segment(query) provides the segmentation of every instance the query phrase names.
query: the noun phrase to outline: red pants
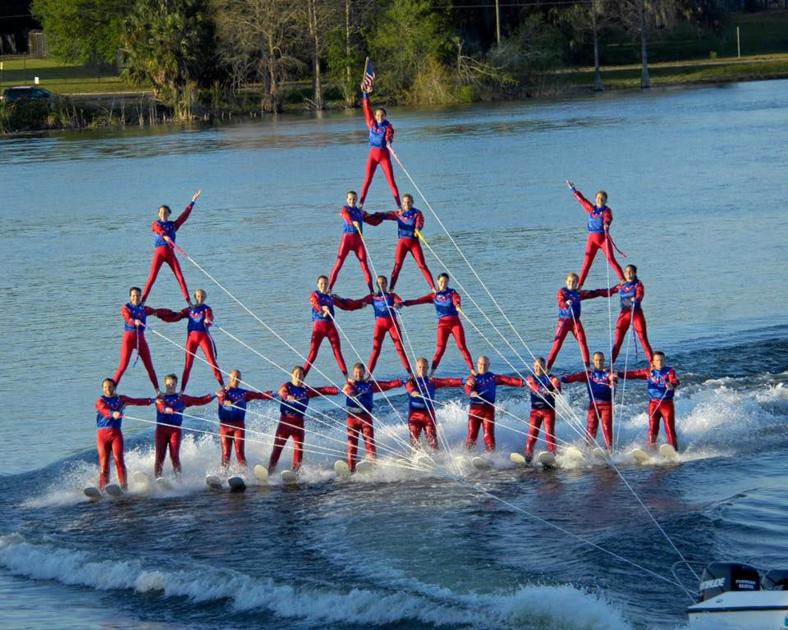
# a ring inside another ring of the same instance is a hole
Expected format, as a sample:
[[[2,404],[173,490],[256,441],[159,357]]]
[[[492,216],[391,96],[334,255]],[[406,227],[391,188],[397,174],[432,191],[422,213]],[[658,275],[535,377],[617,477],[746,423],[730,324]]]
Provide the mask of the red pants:
[[[222,454],[222,466],[226,467],[229,465],[233,443],[234,442],[237,461],[242,467],[247,465],[245,457],[245,427],[243,423],[239,425],[220,424],[220,438]]]
[[[484,442],[486,451],[491,451],[495,450],[495,408],[491,406],[477,406],[471,405],[469,409],[468,426],[468,431],[466,439],[466,448],[470,449],[475,445],[478,435],[481,426],[483,429]]]
[[[119,364],[113,379],[118,386],[121,379],[127,368],[133,351],[138,348],[138,356],[142,361],[148,374],[150,380],[156,390],[159,390],[159,383],[152,362],[150,351],[143,332],[131,331],[125,331],[121,342],[120,357]]]
[[[206,358],[209,362],[214,375],[217,380],[222,387],[224,386],[222,374],[218,368],[216,360],[212,341],[208,333],[199,331],[190,331],[186,340],[185,363],[181,381],[181,391],[185,391],[189,379],[197,348],[201,348]]]
[[[347,418],[347,463],[351,471],[355,471],[359,436],[363,433],[367,458],[371,460],[376,460],[376,450],[374,438],[373,420],[369,414],[361,413],[363,414],[349,414]]]
[[[365,280],[371,293],[373,290],[372,277],[367,260],[366,250],[361,236],[357,233],[344,233],[339,247],[335,264],[329,276],[329,288],[333,289],[335,283],[340,270],[342,267],[345,259],[351,251],[353,252],[359,261]]]
[[[394,265],[390,278],[390,291],[394,290],[400,271],[407,253],[411,253],[419,269],[420,269],[428,284],[433,289],[435,289],[435,284],[431,273],[426,264],[421,245],[417,237],[412,238],[400,238],[396,246]]]
[[[304,368],[304,376],[306,376],[318,354],[319,348],[324,338],[327,336],[331,346],[337,363],[342,373],[347,375],[347,368],[341,350],[340,339],[336,328],[331,320],[317,320],[313,322],[313,331],[310,342],[310,347]]]
[[[458,348],[470,370],[474,370],[474,365],[466,343],[463,326],[458,316],[441,317],[438,321],[436,344],[436,350],[432,360],[431,369],[436,370],[445,351],[447,342],[450,335],[454,337]]]
[[[401,205],[399,192],[395,181],[389,152],[388,148],[381,148],[371,147],[365,171],[365,178],[361,190],[360,201],[363,206],[377,166],[380,165],[387,179],[390,188],[396,202],[398,209]]]
[[[372,351],[369,358],[367,367],[369,372],[373,372],[380,354],[383,342],[385,337],[387,331],[391,338],[397,353],[403,366],[409,374],[412,370],[402,342],[401,333],[397,322],[395,318],[391,317],[389,318],[376,318],[373,333],[373,344]]]
[[[648,441],[650,445],[654,446],[659,433],[660,417],[664,422],[666,437],[667,441],[674,449],[678,450],[678,446],[675,428],[675,411],[673,399],[664,399],[660,402],[659,400],[651,400],[648,407],[649,413]]]
[[[612,245],[604,232],[600,233],[590,232],[588,235],[583,263],[579,276],[579,286],[582,287],[598,250],[602,249],[607,257],[608,262],[618,276],[619,280],[624,281],[624,274],[618,262],[616,261]]]
[[[179,453],[182,436],[182,430],[180,427],[156,425],[155,434],[155,460],[154,473],[157,478],[162,475],[163,465],[168,447],[172,463],[173,471],[178,475],[181,471],[181,465],[179,457]]]
[[[438,446],[436,428],[434,420],[428,410],[415,410],[410,412],[408,419],[408,426],[411,438],[411,443],[414,447],[418,445],[422,430],[425,432],[428,444],[432,449],[437,450]]]
[[[119,483],[122,488],[126,488],[127,484],[126,472],[126,468],[124,460],[124,446],[123,437],[121,429],[109,428],[102,428],[97,430],[97,448],[99,460],[99,489],[103,490],[110,480],[109,459],[111,453],[115,463]]]
[[[155,248],[148,279],[144,288],[142,297],[142,301],[145,302],[156,279],[162,264],[166,262],[172,270],[180,287],[183,296],[186,301],[190,301],[189,292],[184,279],[180,266],[173,248],[169,246],[160,246]]]
[[[590,442],[595,441],[600,420],[601,420],[602,430],[605,443],[608,450],[612,450],[613,444],[612,421],[613,423],[613,408],[611,402],[597,401],[595,404],[593,401],[589,404],[587,418],[587,433]]]
[[[292,466],[292,470],[299,470],[301,465],[303,455],[304,429],[304,421],[303,417],[295,416],[288,416],[282,415],[275,434],[273,448],[269,461],[268,468],[269,473],[273,472],[280,458],[282,450],[286,444],[287,440],[292,437],[294,442]]]
[[[583,363],[587,367],[590,361],[586,338],[583,326],[581,321],[573,319],[559,319],[556,330],[553,343],[547,359],[547,366],[548,370],[551,368],[561,348],[567,334],[571,331],[578,343],[580,350]]]
[[[613,348],[612,351],[612,362],[614,363],[618,357],[621,346],[624,342],[625,336],[631,322],[640,340],[641,345],[650,363],[653,352],[648,340],[645,317],[642,310],[625,309],[621,311],[616,324]]]
[[[527,457],[532,457],[535,444],[537,440],[542,423],[544,420],[545,437],[547,445],[548,451],[555,454],[556,450],[554,431],[555,421],[556,415],[554,409],[532,409],[530,415],[530,424],[528,436],[526,441],[525,452]]]

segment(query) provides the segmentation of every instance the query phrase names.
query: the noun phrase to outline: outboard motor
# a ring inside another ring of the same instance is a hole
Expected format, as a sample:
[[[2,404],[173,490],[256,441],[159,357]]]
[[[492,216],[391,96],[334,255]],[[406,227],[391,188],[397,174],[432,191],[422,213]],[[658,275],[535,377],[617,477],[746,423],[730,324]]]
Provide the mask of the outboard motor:
[[[730,591],[760,591],[760,575],[756,569],[744,564],[719,562],[710,564],[704,569],[699,588],[699,601],[702,602],[710,599],[722,593]]]
[[[788,591],[788,570],[784,569],[779,569],[775,570],[771,570],[763,576],[762,583],[763,590],[775,590]]]

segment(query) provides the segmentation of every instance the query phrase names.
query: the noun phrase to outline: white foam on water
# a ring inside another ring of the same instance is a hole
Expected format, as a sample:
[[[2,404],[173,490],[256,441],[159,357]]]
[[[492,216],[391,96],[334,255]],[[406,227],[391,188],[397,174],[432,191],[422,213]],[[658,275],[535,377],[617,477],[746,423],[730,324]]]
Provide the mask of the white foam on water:
[[[434,592],[424,594],[401,588],[395,591],[365,588],[342,591],[335,588],[301,587],[278,583],[272,577],[247,575],[236,571],[199,568],[167,571],[146,568],[139,560],[102,560],[87,552],[28,543],[19,535],[0,536],[0,564],[13,574],[39,580],[52,580],[66,585],[88,587],[98,590],[129,590],[138,593],[159,593],[164,597],[185,597],[197,603],[227,601],[234,611],[266,610],[283,619],[302,619],[312,623],[350,623],[374,626],[415,621],[442,626],[565,628],[618,630],[630,627],[619,612],[603,598],[569,586],[524,585],[513,591],[495,593],[456,593],[436,586]],[[436,603],[435,596],[446,599],[446,603]]]

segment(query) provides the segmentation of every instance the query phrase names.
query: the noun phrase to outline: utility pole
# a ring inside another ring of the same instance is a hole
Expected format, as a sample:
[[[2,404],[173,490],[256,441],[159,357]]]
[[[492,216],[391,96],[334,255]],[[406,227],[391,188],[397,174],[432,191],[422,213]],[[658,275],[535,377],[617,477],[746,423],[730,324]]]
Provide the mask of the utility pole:
[[[500,47],[501,40],[500,19],[500,8],[499,4],[500,0],[495,0],[495,5],[496,27],[496,38],[497,46]]]

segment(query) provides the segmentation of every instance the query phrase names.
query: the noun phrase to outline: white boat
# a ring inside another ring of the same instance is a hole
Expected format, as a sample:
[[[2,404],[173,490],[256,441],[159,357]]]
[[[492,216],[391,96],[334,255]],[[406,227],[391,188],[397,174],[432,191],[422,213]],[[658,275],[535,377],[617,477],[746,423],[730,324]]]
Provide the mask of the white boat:
[[[687,608],[690,627],[697,626],[705,627],[768,630],[788,630],[788,570],[772,570],[762,575],[754,567],[744,564],[719,562],[710,564],[705,568],[700,582],[698,602]]]

